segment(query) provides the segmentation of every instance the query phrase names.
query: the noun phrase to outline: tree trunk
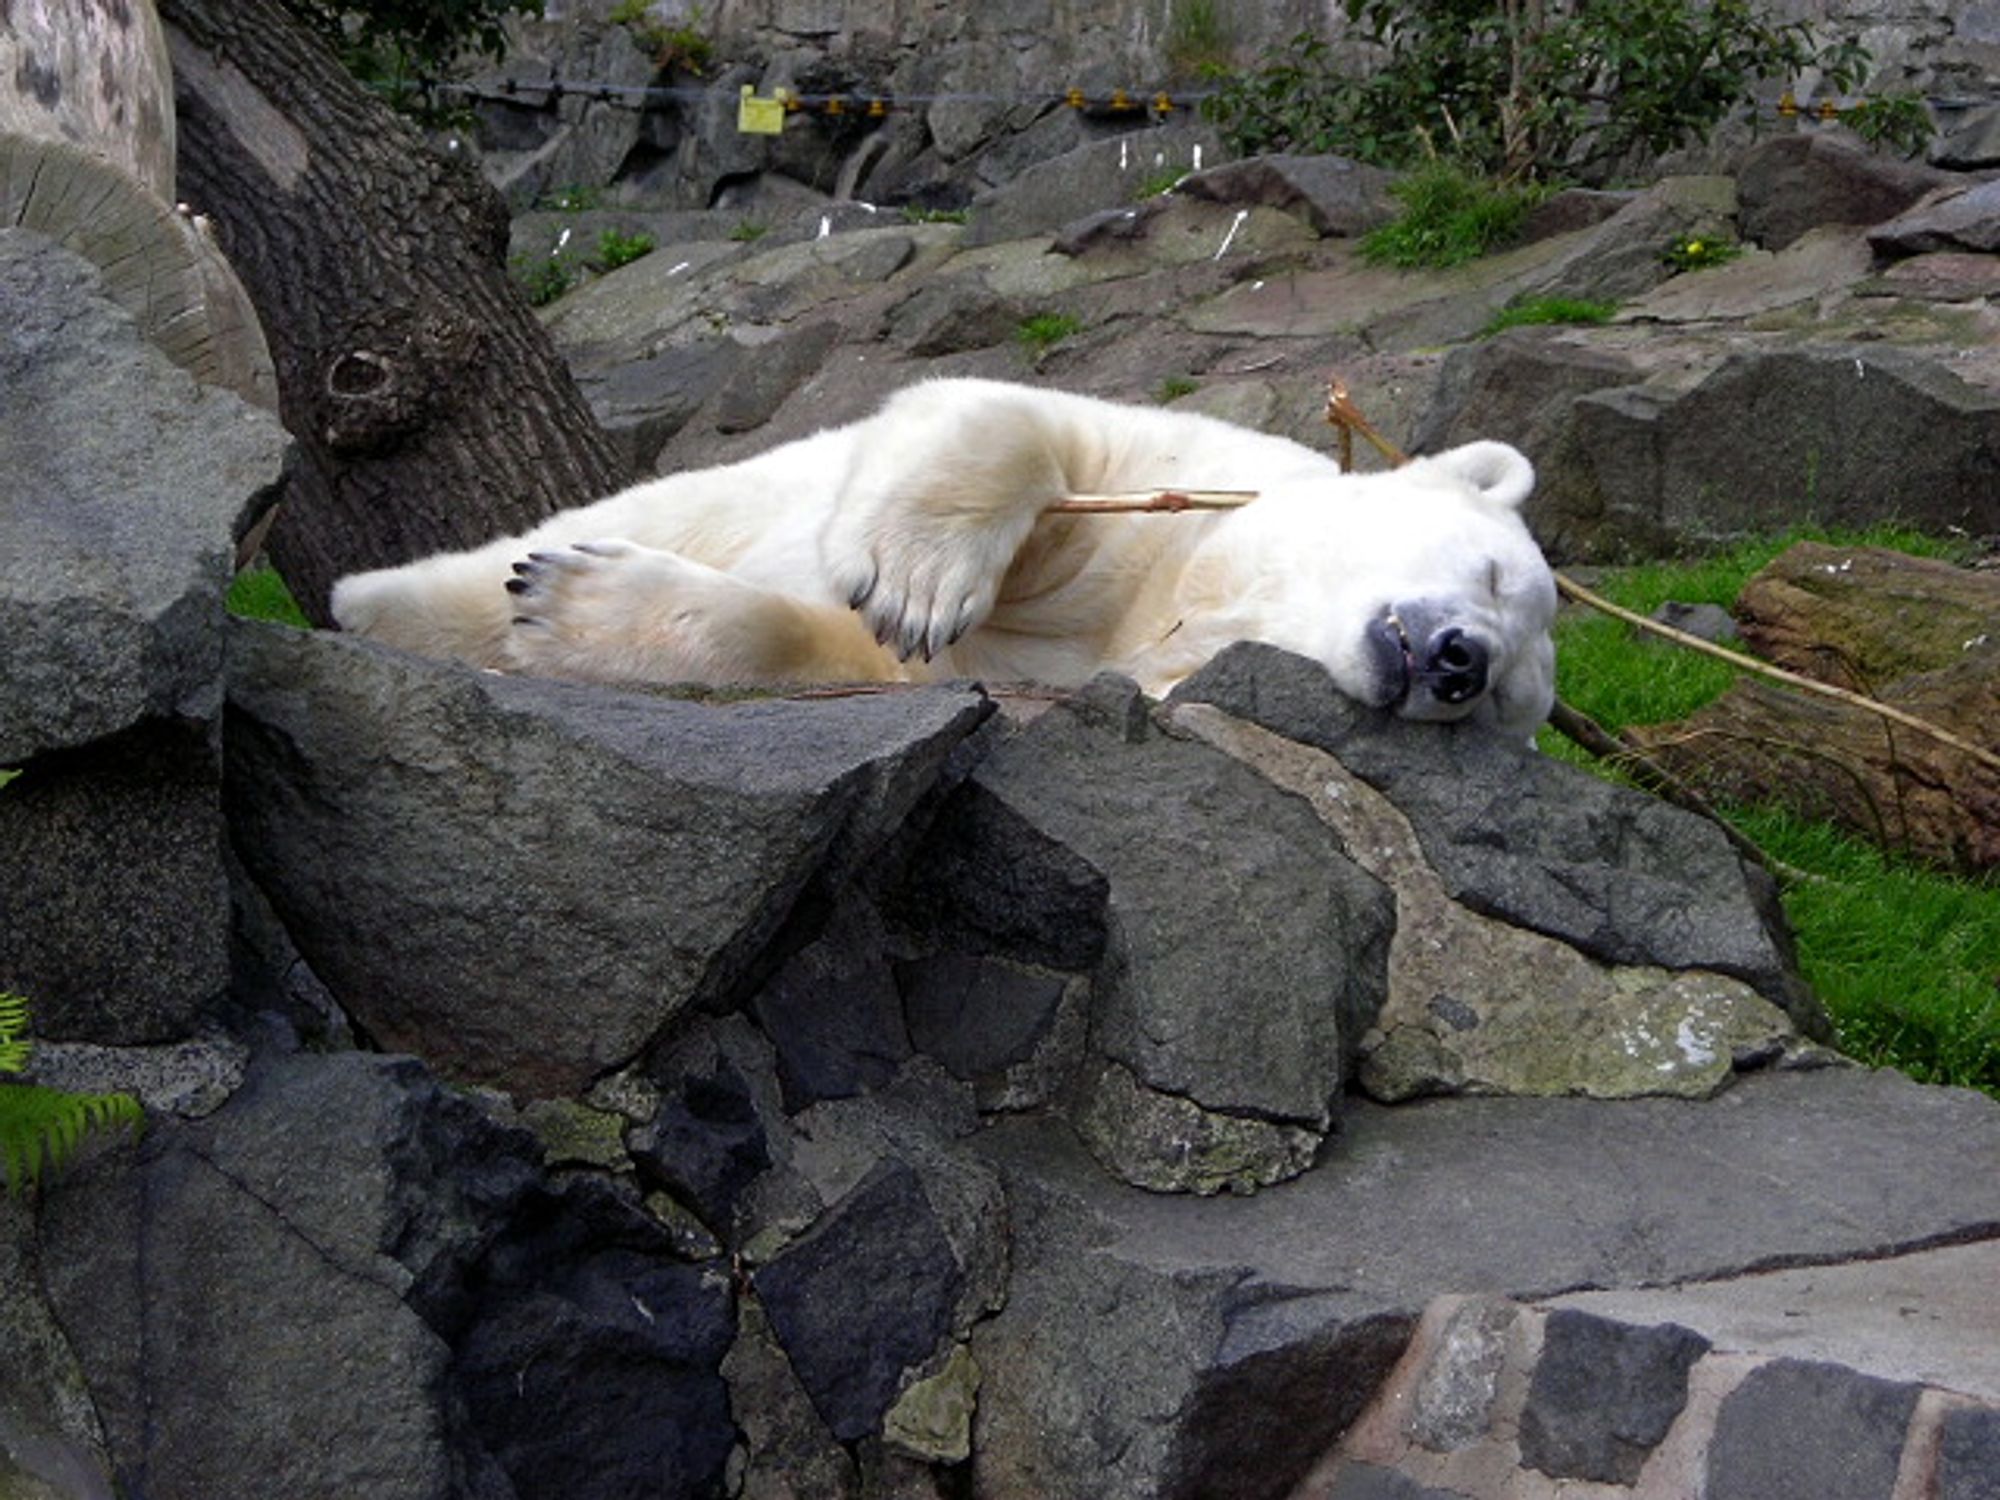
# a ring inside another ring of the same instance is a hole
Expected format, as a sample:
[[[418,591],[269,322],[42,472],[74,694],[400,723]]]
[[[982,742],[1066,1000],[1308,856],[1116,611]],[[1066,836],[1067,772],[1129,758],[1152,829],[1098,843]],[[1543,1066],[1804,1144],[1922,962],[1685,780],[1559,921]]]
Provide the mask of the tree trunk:
[[[582,399],[549,337],[505,276],[506,209],[470,167],[433,152],[413,127],[353,81],[320,42],[272,0],[160,0],[175,76],[180,194],[211,218],[261,317],[275,362],[283,419],[299,443],[301,462],[268,543],[272,559],[309,616],[324,625],[329,585],[342,574],[481,543],[623,486],[630,476]]]

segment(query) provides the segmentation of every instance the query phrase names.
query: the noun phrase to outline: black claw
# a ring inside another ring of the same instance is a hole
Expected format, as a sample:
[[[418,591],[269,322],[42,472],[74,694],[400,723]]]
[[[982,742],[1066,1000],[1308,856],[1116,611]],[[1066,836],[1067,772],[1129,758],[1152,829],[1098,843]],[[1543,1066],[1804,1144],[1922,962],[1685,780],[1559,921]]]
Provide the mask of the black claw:
[[[530,591],[531,585],[525,578],[517,577],[506,581],[504,587],[511,593],[519,595]]]
[[[526,561],[516,561],[511,566],[514,573],[518,575],[526,575],[534,571],[533,565]]]

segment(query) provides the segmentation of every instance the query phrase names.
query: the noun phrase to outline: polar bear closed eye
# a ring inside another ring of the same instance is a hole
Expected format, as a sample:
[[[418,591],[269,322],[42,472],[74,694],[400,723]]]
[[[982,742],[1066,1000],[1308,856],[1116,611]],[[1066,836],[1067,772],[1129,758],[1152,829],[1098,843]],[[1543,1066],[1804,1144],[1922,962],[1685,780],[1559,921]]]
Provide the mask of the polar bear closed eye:
[[[340,580],[330,603],[340,626],[397,646],[494,667],[609,682],[911,680],[945,676],[1072,684],[1109,667],[1160,695],[1233,640],[1258,639],[1314,657],[1349,696],[1417,719],[1476,719],[1524,736],[1547,715],[1553,696],[1554,579],[1519,514],[1534,481],[1529,461],[1504,442],[1475,442],[1383,474],[1350,474],[1308,447],[1213,419],[998,382],[953,379],[921,383],[892,396],[875,415],[732,465],[667,476],[558,516],[520,538]],[[1092,516],[1046,513],[1068,494],[1190,489],[1256,490],[1258,499],[1236,511]]]

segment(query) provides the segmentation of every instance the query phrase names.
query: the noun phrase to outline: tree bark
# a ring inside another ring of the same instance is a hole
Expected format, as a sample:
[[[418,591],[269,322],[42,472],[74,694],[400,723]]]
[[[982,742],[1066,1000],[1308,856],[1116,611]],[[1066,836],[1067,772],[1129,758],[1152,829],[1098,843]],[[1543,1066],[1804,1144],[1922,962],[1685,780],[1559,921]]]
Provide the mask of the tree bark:
[[[276,368],[282,415],[302,458],[267,546],[306,614],[324,625],[329,585],[345,573],[481,543],[623,486],[631,477],[579,393],[551,340],[505,275],[506,208],[470,167],[433,151],[413,127],[351,79],[321,43],[272,0],[160,0],[175,75],[180,193],[210,218],[261,316]]]

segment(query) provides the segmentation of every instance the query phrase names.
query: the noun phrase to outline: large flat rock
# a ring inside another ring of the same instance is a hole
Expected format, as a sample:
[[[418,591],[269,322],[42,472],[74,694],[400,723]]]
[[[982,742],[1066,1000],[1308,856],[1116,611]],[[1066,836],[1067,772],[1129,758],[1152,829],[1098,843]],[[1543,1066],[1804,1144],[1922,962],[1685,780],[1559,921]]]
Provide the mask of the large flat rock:
[[[1016,1272],[1007,1307],[974,1335],[981,1368],[982,1492],[998,1496],[1286,1496],[1381,1387],[1428,1306],[1457,1293],[1525,1299],[1719,1281],[1777,1267],[1813,1267],[1812,1275],[1940,1243],[2000,1239],[2000,1106],[1977,1093],[1920,1086],[1894,1073],[1845,1069],[1752,1075],[1712,1102],[1460,1099],[1387,1109],[1358,1103],[1313,1171],[1245,1201],[1153,1195],[1110,1182],[1059,1129],[1023,1120],[980,1136],[980,1150],[1006,1174],[1015,1208]],[[1851,1357],[1862,1370],[1894,1364],[1857,1324]],[[1934,1360],[1910,1373],[1941,1377],[1976,1365]],[[1730,1325],[1720,1314],[1689,1321],[1721,1342]],[[1814,1348],[1834,1349],[1839,1318],[1829,1310]]]

